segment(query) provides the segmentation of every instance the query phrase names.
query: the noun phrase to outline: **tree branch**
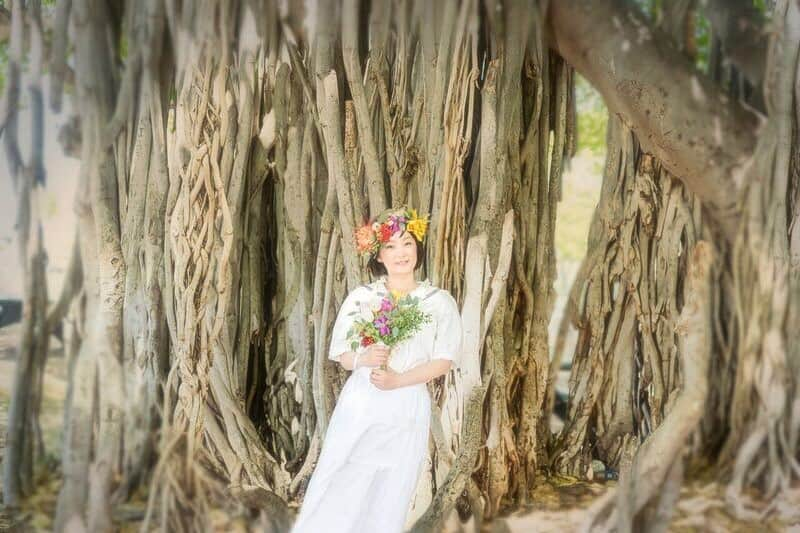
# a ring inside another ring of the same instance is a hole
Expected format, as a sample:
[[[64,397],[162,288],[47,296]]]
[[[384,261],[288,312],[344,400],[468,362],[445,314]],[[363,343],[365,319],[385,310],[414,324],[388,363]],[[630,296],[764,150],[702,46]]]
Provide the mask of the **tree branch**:
[[[622,0],[598,0],[590,2],[575,0],[560,0],[549,4],[548,21],[551,45],[602,94],[611,112],[617,114],[636,134],[644,150],[656,156],[672,174],[683,181],[689,189],[699,196],[710,213],[719,223],[726,238],[732,239],[738,227],[738,201],[745,184],[746,172],[755,148],[758,119],[755,113],[728,99],[719,87],[694,69],[690,62],[671,44],[668,36],[648,26],[641,14]]]
[[[48,331],[54,331],[60,324],[66,315],[73,300],[79,293],[83,284],[83,266],[80,254],[80,244],[78,235],[76,234],[70,259],[62,289],[59,297],[55,304],[49,309],[47,317]]]

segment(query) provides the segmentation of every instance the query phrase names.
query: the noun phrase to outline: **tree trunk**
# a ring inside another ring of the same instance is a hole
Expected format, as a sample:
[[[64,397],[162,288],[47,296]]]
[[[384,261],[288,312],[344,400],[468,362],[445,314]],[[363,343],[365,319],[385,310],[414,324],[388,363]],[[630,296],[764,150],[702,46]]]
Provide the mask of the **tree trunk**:
[[[45,252],[40,207],[45,178],[43,155],[44,122],[43,97],[41,83],[44,45],[40,2],[34,1],[26,5],[16,1],[12,7],[11,42],[8,76],[5,95],[5,144],[13,184],[17,194],[17,242],[23,274],[23,312],[21,332],[8,415],[8,431],[3,463],[3,500],[5,505],[17,506],[22,498],[32,494],[35,464],[45,456],[39,420],[42,395],[42,379],[48,352],[49,337],[48,304],[46,274],[47,257]],[[30,49],[29,82],[28,86],[31,121],[29,129],[33,148],[27,162],[23,163],[17,143],[18,128],[17,117],[20,95],[20,70],[23,60],[25,18],[28,19],[28,37]]]
[[[110,473],[121,473],[120,498],[149,475],[154,409],[160,404],[156,386],[166,375],[159,461],[154,473],[148,521],[156,510],[177,528],[183,515],[203,519],[202,493],[215,502],[225,479],[234,491],[256,486],[285,498],[301,496],[316,459],[343,375],[325,357],[330,324],[345,293],[369,278],[350,241],[353,227],[385,206],[408,203],[432,214],[426,269],[430,278],[462,300],[468,336],[464,369],[434,386],[434,436],[429,469],[419,485],[415,517],[434,500],[441,521],[465,487],[474,513],[486,518],[525,496],[543,462],[549,432],[541,408],[547,385],[546,327],[552,300],[554,222],[562,162],[572,148],[571,75],[565,64],[545,51],[540,17],[513,1],[502,14],[483,19],[477,1],[461,4],[376,4],[367,29],[372,47],[362,55],[359,3],[346,3],[341,14],[329,4],[312,32],[312,55],[301,56],[305,42],[287,43],[272,5],[253,23],[249,4],[173,10],[153,1],[145,9],[105,14],[97,8],[87,20],[86,44],[98,30],[141,44],[127,57],[117,85],[107,81],[92,101],[84,97],[83,146],[87,186],[95,192],[81,234],[88,300],[87,337],[76,361],[75,379],[88,380],[96,367],[104,378],[126,375],[114,391],[98,390],[99,412],[103,417],[97,443],[77,438],[92,409],[92,396],[76,386],[69,409],[69,438],[65,460],[75,477],[61,495],[59,525],[84,513],[86,502],[70,494],[87,483],[83,469],[93,460],[91,526],[106,529]],[[492,420],[492,438],[503,435],[483,473],[469,473],[485,437],[479,425],[464,426],[465,418]],[[501,485],[493,481],[517,459],[515,449],[527,449],[522,477]],[[108,145],[100,142],[96,121],[107,116],[106,138],[114,138],[114,157],[101,162]],[[507,328],[520,326],[533,341],[502,344]],[[494,397],[488,412],[478,400],[464,411],[474,389]],[[168,51],[159,36],[161,26],[169,29],[173,49]],[[445,32],[436,37],[428,17],[439,19]],[[330,22],[342,20],[341,49]],[[493,59],[482,68],[478,61],[484,47]],[[534,207],[538,210],[523,222],[517,214]],[[488,41],[480,39],[481,24],[492,33]],[[110,460],[122,444],[122,463]],[[473,112],[482,93],[481,119]],[[482,364],[485,345],[493,363]],[[101,52],[78,48],[85,58]],[[163,100],[174,86],[174,103]],[[324,210],[312,209],[324,197]]]
[[[797,399],[797,389],[800,378],[800,350],[791,339],[800,324],[798,312],[800,289],[797,228],[798,214],[797,191],[800,186],[800,148],[797,142],[800,119],[797,89],[800,78],[800,7],[796,2],[780,1],[775,4],[773,24],[782,30],[775,34],[771,43],[765,87],[766,104],[770,119],[759,138],[755,163],[744,201],[744,217],[732,253],[732,278],[734,295],[735,339],[738,350],[734,384],[728,404],[730,430],[720,456],[722,464],[733,460],[732,479],[728,489],[728,497],[740,514],[744,514],[746,499],[743,492],[745,486],[758,486],[767,499],[788,490],[800,471],[797,461],[800,404]]]
[[[702,238],[712,240],[713,236],[704,222],[700,201],[650,155],[644,152],[638,138],[618,119],[611,117],[607,139],[607,158],[600,200],[591,226],[587,254],[570,295],[571,308],[576,310],[575,324],[579,331],[579,339],[573,359],[568,417],[559,439],[554,466],[563,473],[581,477],[589,474],[592,459],[599,459],[609,467],[618,468],[625,455],[631,452],[659,426],[666,413],[667,402],[682,380],[678,339],[674,333],[683,302],[689,255],[684,252]],[[692,12],[688,3],[677,3],[665,8],[658,18],[662,27],[672,35],[675,48],[689,55]],[[716,349],[726,342],[715,328]]]
[[[741,226],[734,241],[721,240],[717,245],[722,261],[712,295],[712,354],[709,370],[714,379],[693,450],[696,458],[715,461],[721,469],[732,473],[727,498],[742,517],[747,514],[747,499],[741,494],[745,486],[757,487],[771,497],[787,489],[796,472],[792,455],[797,449],[793,427],[797,427],[797,412],[793,403],[796,379],[794,354],[787,339],[797,317],[791,296],[797,289],[790,260],[793,235],[789,213],[796,217],[797,158],[792,140],[796,134],[796,112],[792,86],[797,76],[797,7],[787,2],[775,6],[774,23],[780,30],[774,37],[766,94],[769,119],[759,137],[759,144],[746,183]],[[593,331],[607,332],[609,318],[618,324],[624,313],[596,304],[601,313],[585,313],[571,384],[570,418],[561,438],[556,466],[579,476],[593,457],[587,450],[595,447],[601,459],[615,464],[626,448],[635,449],[638,443],[619,443],[611,455],[606,445],[616,433],[604,425],[604,414],[622,412],[621,420],[630,420],[624,401],[603,401],[610,385],[595,376],[611,370],[616,382],[630,378],[630,372],[603,361],[608,351],[599,348],[595,355],[584,355],[597,338]],[[693,235],[713,237],[716,228],[697,224],[698,216],[682,216],[683,223],[656,224],[680,237],[681,246],[664,258],[676,257]],[[653,397],[647,397],[645,416],[646,426],[623,428],[622,437],[629,439],[633,430],[643,439],[658,422],[653,409]],[[623,167],[616,150],[610,153],[599,212],[600,216],[609,211],[606,195],[610,171]],[[637,364],[631,391],[634,401],[642,397],[636,384],[656,374]],[[572,293],[574,302],[593,302],[593,292],[585,290],[585,273]],[[671,362],[665,367],[664,376],[674,376],[673,385],[683,382],[685,370]],[[678,264],[678,278],[659,274],[660,286],[680,288],[683,268]],[[648,217],[641,217],[642,200],[638,200],[640,214],[624,216],[640,235]],[[680,354],[680,349],[670,352],[668,337],[649,344],[659,354]],[[620,518],[638,513],[641,506],[628,497],[630,509],[618,508]],[[662,391],[660,405],[664,407],[669,389],[654,381],[648,390]],[[647,474],[637,469],[628,479],[646,485]],[[609,290],[594,294],[597,303],[620,293]],[[648,343],[636,342],[632,348],[647,353]],[[659,322],[668,324],[671,313],[660,312]],[[640,285],[645,278],[639,273],[628,277]],[[655,310],[677,309],[668,303],[656,305]],[[603,261],[599,267],[612,273],[618,271]],[[625,335],[611,337],[614,343],[627,342]],[[650,330],[641,326],[634,329],[640,337]],[[612,232],[612,239],[631,234],[624,231]],[[656,265],[651,259],[633,264]],[[592,234],[600,234],[597,218]],[[655,292],[637,290],[638,297]],[[638,195],[636,186],[623,189]],[[755,405],[768,405],[771,409],[755,409]],[[637,313],[646,308],[637,303]],[[671,327],[661,331],[671,336]],[[634,411],[633,421],[641,420]]]
[[[590,230],[589,247],[570,296],[571,304],[577,310],[576,325],[579,335],[571,371],[569,410],[565,426],[559,437],[554,466],[561,472],[580,477],[586,476],[594,458],[616,469],[625,451],[652,432],[662,422],[668,397],[682,380],[677,358],[680,354],[674,330],[684,299],[683,291],[688,255],[682,251],[694,245],[704,232],[699,203],[649,155],[642,154],[635,136],[613,118],[609,124],[608,153],[601,197]]]
[[[642,445],[634,457],[629,471],[624,472],[617,490],[617,508],[612,510],[613,498],[605,495],[589,513],[588,521],[592,530],[615,531],[666,531],[670,512],[679,487],[683,470],[681,453],[687,439],[701,420],[709,387],[709,363],[712,345],[711,310],[711,271],[714,258],[711,245],[703,240],[693,246],[687,272],[686,300],[675,330],[680,337],[680,353],[683,382],[680,390],[670,397],[664,421]]]

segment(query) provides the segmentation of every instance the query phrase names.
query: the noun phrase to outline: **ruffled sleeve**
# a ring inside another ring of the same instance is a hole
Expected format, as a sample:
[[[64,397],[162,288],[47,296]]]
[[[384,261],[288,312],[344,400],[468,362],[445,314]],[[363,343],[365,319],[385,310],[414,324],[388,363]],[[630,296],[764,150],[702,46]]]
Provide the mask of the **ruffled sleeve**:
[[[436,331],[433,350],[432,359],[446,359],[452,361],[453,369],[460,366],[462,347],[462,325],[460,312],[454,298],[446,291],[440,290],[439,301],[437,306],[436,321]]]
[[[332,332],[329,351],[328,355],[329,359],[339,362],[342,354],[352,350],[350,342],[348,339],[348,334],[359,313],[358,303],[360,290],[356,289],[349,293],[340,307]]]

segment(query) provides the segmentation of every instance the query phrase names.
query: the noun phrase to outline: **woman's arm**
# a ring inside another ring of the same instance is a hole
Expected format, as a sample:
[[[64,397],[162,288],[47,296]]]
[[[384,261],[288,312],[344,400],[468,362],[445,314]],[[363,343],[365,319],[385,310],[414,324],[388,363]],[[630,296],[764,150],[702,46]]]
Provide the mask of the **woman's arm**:
[[[341,354],[338,359],[340,364],[348,371],[352,371],[354,368],[354,360],[357,352],[352,351],[348,351]]]
[[[389,348],[385,346],[373,344],[360,353],[353,351],[346,351],[339,355],[338,361],[346,370],[351,371],[355,369],[356,363],[356,356],[358,356],[357,365],[359,367],[367,366],[372,367],[379,366],[387,362],[389,355]]]
[[[373,384],[380,389],[385,390],[389,390],[428,382],[447,373],[450,369],[452,365],[452,361],[445,359],[435,359],[423,364],[422,364],[402,373],[397,373],[390,369],[384,370],[376,369],[372,371],[370,379]]]

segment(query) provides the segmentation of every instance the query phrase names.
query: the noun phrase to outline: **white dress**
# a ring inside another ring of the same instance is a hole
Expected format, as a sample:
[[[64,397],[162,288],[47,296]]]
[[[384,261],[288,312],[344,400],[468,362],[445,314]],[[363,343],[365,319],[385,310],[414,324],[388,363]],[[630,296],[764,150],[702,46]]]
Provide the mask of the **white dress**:
[[[386,391],[378,389],[369,381],[372,368],[359,367],[347,379],[331,417],[317,466],[313,474],[292,533],[399,532],[403,527],[427,453],[431,409],[429,393],[425,383]],[[395,347],[388,365],[397,372],[403,372],[433,359],[449,359],[457,367],[460,354],[462,331],[459,310],[453,297],[446,291],[421,281],[411,295],[420,299],[419,307],[433,317],[414,337]],[[358,315],[368,318],[386,293],[385,282],[381,279],[371,284],[358,287],[347,296],[340,309],[333,329],[329,358],[335,360],[343,353],[352,350],[346,334]]]

